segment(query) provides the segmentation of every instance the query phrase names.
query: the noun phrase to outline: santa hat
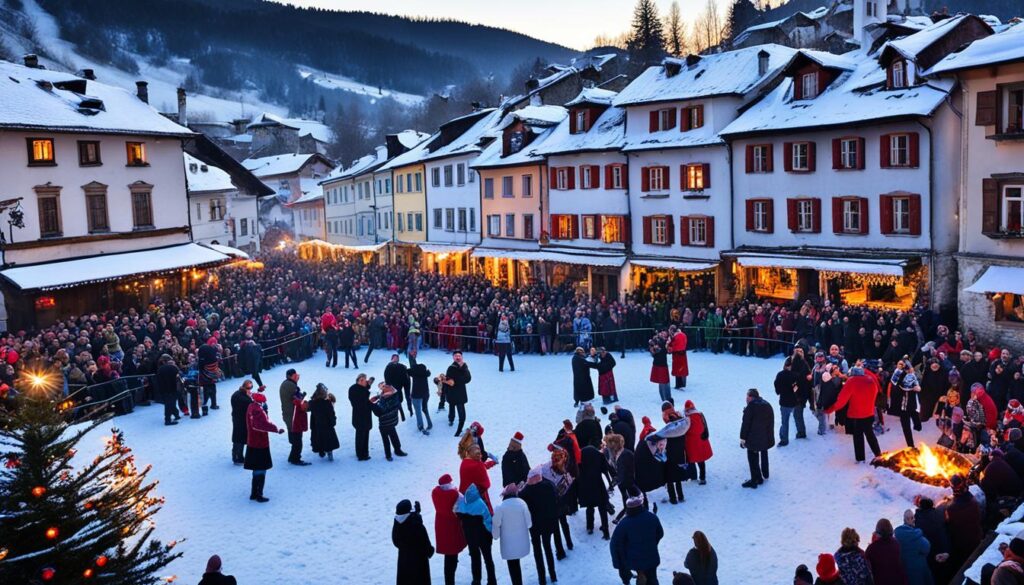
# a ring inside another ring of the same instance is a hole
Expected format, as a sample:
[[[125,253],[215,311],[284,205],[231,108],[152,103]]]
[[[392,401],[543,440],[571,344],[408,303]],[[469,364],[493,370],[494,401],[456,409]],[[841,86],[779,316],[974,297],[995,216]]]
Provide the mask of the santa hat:
[[[524,435],[520,432],[517,431],[513,436],[511,440],[511,441],[521,445],[522,440],[524,439]]]
[[[695,409],[695,406],[692,400],[687,400],[684,404],[684,408],[687,410]]]
[[[213,554],[208,560],[206,567],[205,573],[216,573],[221,571],[222,565],[222,561],[219,555]]]
[[[442,486],[444,485],[453,483],[453,477],[449,474],[445,474],[440,477],[438,481],[438,485]]]
[[[564,452],[565,451],[564,447],[561,446],[555,443],[550,443],[548,446],[548,451],[554,453],[560,451]]]
[[[475,436],[480,437],[484,434],[484,428],[479,422],[473,421],[470,426],[470,430],[474,432]]]
[[[259,403],[266,403],[267,400],[265,395],[259,392],[254,392],[251,396],[254,402]]]
[[[1020,409],[1022,406],[1020,401],[1016,399],[1011,399],[1008,404],[1009,408],[1014,409]]]
[[[816,571],[820,579],[827,582],[836,579],[838,576],[838,570],[833,555],[825,553],[819,555]]]

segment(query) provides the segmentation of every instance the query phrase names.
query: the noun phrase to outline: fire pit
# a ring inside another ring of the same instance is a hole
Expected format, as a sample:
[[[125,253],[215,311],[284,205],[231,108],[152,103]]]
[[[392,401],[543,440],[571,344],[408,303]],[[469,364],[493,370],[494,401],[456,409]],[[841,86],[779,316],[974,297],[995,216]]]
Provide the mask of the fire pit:
[[[918,447],[910,447],[885,453],[873,459],[871,464],[876,467],[883,467],[919,483],[940,487],[947,487],[949,478],[958,473],[968,478],[974,462],[966,456],[940,446],[931,447],[921,442]]]

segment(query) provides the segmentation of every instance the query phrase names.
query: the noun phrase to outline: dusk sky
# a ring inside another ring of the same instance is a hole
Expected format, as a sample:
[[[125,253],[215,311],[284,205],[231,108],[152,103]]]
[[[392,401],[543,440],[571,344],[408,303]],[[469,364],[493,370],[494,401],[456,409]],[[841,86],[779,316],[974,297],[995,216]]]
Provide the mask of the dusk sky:
[[[449,18],[510,29],[541,39],[559,43],[577,49],[589,48],[598,34],[615,35],[628,29],[635,0],[516,0],[509,2],[499,2],[492,0],[290,0],[286,3],[304,6],[313,6],[341,10],[362,10],[392,14]],[[679,0],[685,20],[690,20],[705,4],[705,0]],[[672,0],[656,0],[661,14],[666,14]],[[720,10],[725,10],[729,0],[718,0]]]

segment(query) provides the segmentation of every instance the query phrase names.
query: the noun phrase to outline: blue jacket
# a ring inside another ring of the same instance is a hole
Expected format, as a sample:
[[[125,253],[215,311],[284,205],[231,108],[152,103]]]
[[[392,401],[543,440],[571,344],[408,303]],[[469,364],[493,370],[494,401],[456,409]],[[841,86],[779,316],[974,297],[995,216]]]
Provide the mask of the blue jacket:
[[[908,585],[934,585],[933,577],[927,562],[931,546],[921,529],[904,524],[895,528],[894,535],[900,546],[900,556],[908,581]]]
[[[610,541],[610,547],[613,565],[617,569],[640,570],[647,570],[655,568],[660,564],[658,545],[664,534],[660,521],[656,515],[640,508],[628,509],[626,515],[615,529]]]

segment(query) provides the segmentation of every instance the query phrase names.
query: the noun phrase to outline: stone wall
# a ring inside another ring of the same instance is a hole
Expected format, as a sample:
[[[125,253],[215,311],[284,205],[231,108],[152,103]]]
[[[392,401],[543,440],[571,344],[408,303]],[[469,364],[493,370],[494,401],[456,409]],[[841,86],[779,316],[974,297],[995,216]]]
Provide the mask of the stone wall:
[[[957,261],[960,287],[959,292],[959,311],[960,323],[963,331],[973,329],[985,347],[993,345],[1010,348],[1014,355],[1024,352],[1024,326],[1013,323],[995,321],[995,308],[991,300],[984,294],[966,292],[962,290],[974,283],[981,275],[986,267],[993,265],[1010,265],[1006,262],[964,257],[960,257]]]

